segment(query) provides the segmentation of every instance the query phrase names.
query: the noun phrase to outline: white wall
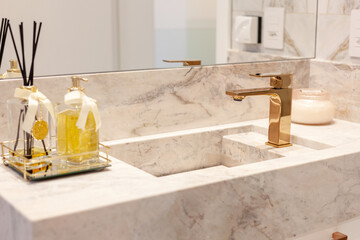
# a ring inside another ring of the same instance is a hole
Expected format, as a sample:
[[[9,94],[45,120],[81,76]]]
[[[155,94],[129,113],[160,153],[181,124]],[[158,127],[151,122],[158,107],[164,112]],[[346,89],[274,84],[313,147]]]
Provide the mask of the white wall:
[[[227,63],[228,51],[230,49],[231,43],[231,0],[217,0],[216,26],[216,63],[219,64],[223,63]]]
[[[215,63],[216,12],[216,0],[154,0],[155,34],[155,67],[170,67],[183,66],[180,64],[170,64],[161,62],[164,59],[172,60],[191,59],[201,59],[203,65],[211,64]]]
[[[177,60],[186,59],[186,1],[172,0],[154,0],[154,16],[155,46],[154,44],[155,52],[155,59],[154,57],[156,67],[166,67],[183,66],[180,64],[175,64],[163,63],[162,60]]]
[[[201,59],[206,64],[213,64],[215,61],[215,39],[216,17],[216,0],[119,0],[119,11],[120,69],[124,70],[172,67],[181,66],[181,64],[170,64],[161,62],[164,59]]]
[[[119,69],[123,70],[138,69],[148,69],[154,67],[154,21],[153,0],[119,0],[119,7],[118,5],[119,13],[119,42],[120,64]]]
[[[116,51],[116,36],[113,35],[114,4],[116,0],[60,0],[19,0],[15,1],[11,0],[0,0],[0,17],[8,17],[11,21],[13,30],[16,35],[16,39],[19,40],[18,33],[18,24],[23,20],[26,33],[26,56],[30,59],[26,62],[30,65],[30,61],[32,41],[32,28],[33,20],[42,21],[43,25],[36,57],[35,75],[54,75],[68,73],[75,73],[108,71],[117,69],[117,60],[113,52]],[[5,72],[9,65],[8,58],[16,58],[13,48],[11,39],[9,34],[7,40],[7,44],[3,60],[1,72]],[[21,45],[18,41],[18,49]]]

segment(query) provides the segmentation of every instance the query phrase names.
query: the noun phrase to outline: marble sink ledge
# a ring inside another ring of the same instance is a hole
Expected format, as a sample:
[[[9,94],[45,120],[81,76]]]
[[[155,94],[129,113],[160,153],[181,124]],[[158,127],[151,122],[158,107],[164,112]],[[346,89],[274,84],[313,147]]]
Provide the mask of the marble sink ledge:
[[[116,159],[113,159],[113,167],[105,171],[34,183],[26,183],[18,176],[1,165],[0,170],[0,235],[10,240],[17,239],[178,239],[285,239],[317,229],[324,228],[360,215],[360,179],[359,175],[360,163],[360,125],[340,120],[336,120],[333,124],[326,126],[312,126],[292,125],[292,134],[333,146],[333,147],[313,152],[309,155],[292,156],[229,168],[220,166],[161,177],[156,177]],[[265,128],[268,120],[260,120],[235,124],[237,126],[253,125]]]

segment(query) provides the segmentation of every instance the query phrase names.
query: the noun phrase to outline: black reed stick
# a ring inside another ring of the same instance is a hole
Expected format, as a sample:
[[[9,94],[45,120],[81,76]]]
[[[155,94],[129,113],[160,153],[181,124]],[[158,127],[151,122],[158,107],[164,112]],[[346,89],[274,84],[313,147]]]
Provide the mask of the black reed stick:
[[[14,47],[19,64],[19,65],[23,79],[23,82],[24,86],[32,86],[34,81],[34,68],[35,58],[41,30],[42,26],[42,22],[40,22],[38,30],[37,28],[37,24],[34,20],[33,27],[33,32],[32,55],[29,76],[27,76],[26,65],[25,49],[24,40],[24,27],[22,21],[19,27],[20,35],[21,47],[22,55],[22,59],[20,59],[20,57],[13,34],[11,26],[9,25],[10,32]]]
[[[14,150],[12,151],[16,152],[17,147],[19,139],[20,129],[20,125],[23,113],[24,110],[22,108],[20,111],[18,124],[16,136],[16,141],[14,146]]]
[[[36,28],[37,28],[37,24],[34,20],[33,40],[33,49],[32,62],[29,77],[30,85],[33,85],[34,69],[34,65],[36,53],[39,39],[42,25],[42,22],[40,22],[38,31]],[[37,30],[37,35],[36,33]]]
[[[0,67],[1,67],[3,56],[5,46],[6,42],[7,33],[9,25],[9,20],[5,18],[3,18],[1,22],[0,37]]]
[[[1,41],[3,33],[5,26],[6,18],[2,18],[1,26],[0,35],[0,41]]]
[[[24,36],[24,26],[22,22],[19,26],[20,38],[21,45],[22,59],[20,57],[16,44],[15,38],[14,38],[11,26],[9,25],[10,32],[14,47],[17,59],[18,59],[20,69],[22,74],[24,86],[32,86],[33,84],[34,68],[34,64],[36,53],[38,43],[42,24],[40,21],[39,29],[37,29],[37,24],[38,23],[34,22],[33,27],[32,60],[29,75],[29,77],[27,76],[26,69],[25,45],[24,44],[25,41]],[[32,149],[34,148],[34,144],[35,140],[33,139],[32,135],[24,131],[23,130],[24,138],[24,156],[29,159],[33,158],[32,157]],[[21,116],[22,113],[22,121],[24,121],[24,116],[27,114],[28,106],[25,105],[23,110],[21,110],[19,120],[18,126],[20,126]],[[42,139],[42,144],[46,155],[48,155],[48,151],[46,149],[45,143]],[[16,148],[19,138],[19,134],[17,134],[16,145],[15,143]],[[37,118],[35,115],[35,121]]]
[[[3,51],[1,51],[3,44],[2,45],[3,40],[3,37],[5,32],[5,28],[6,26],[7,20],[3,18],[1,23],[0,38],[0,56],[2,56],[1,52]],[[1,63],[0,65],[1,67]]]
[[[1,60],[3,55],[3,54],[5,46],[7,35],[8,28],[9,24],[10,21],[7,19],[5,19],[4,24],[4,28],[2,33],[1,46]]]
[[[5,19],[3,18],[2,17],[0,32],[0,43],[1,41],[3,32],[4,24]]]
[[[42,27],[42,22],[40,22],[38,31],[36,41],[35,48],[35,52],[34,57],[32,63],[32,81],[33,83],[34,68],[35,57],[36,55],[38,45],[40,34]]]
[[[18,52],[15,40],[13,34],[12,29],[10,24],[9,27],[9,28],[11,36],[15,51],[18,61],[20,70],[23,78],[23,85],[26,86],[26,75],[24,75],[24,73],[22,65]]]
[[[32,61],[30,69],[29,77],[30,85],[33,85],[33,81],[32,76],[33,78],[33,70],[35,54],[36,35],[36,32],[37,24],[34,20],[33,25],[33,36],[32,53]]]
[[[25,52],[24,39],[23,22],[21,22],[21,24],[19,26],[20,35],[21,47],[22,53],[23,65],[23,69],[25,77],[24,82],[25,80],[25,86],[29,86],[29,81],[27,80],[26,67]]]

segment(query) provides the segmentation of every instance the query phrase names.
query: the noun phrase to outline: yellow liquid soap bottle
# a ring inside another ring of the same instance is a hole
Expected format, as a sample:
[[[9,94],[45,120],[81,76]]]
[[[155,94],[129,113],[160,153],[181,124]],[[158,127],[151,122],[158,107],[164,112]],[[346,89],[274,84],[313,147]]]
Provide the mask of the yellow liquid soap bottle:
[[[59,155],[64,156],[69,164],[79,165],[80,164],[86,164],[98,160],[99,130],[101,123],[97,105],[97,102],[93,99],[86,96],[84,88],[81,87],[81,81],[87,82],[86,78],[76,77],[72,77],[72,87],[68,89],[68,93],[64,96],[64,105],[59,104],[56,106],[57,130],[57,151]]]

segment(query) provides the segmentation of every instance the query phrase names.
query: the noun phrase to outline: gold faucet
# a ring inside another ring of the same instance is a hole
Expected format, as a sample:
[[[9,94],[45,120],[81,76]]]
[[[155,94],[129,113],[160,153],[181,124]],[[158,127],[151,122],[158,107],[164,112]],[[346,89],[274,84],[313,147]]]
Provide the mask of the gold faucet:
[[[231,96],[236,101],[242,101],[245,97],[249,96],[266,95],[270,95],[270,109],[269,118],[268,141],[266,144],[278,148],[292,146],[290,142],[291,113],[292,91],[289,87],[292,81],[292,74],[250,74],[250,76],[255,77],[270,77],[270,88],[258,88],[252,89],[236,90],[226,91],[226,94]]]

